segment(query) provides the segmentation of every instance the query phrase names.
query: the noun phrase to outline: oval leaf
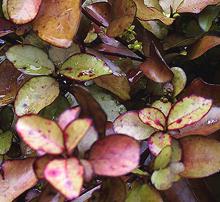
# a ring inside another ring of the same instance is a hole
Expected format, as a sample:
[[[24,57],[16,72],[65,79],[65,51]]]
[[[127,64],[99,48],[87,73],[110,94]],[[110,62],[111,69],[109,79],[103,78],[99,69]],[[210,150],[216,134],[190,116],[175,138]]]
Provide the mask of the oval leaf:
[[[89,157],[89,161],[90,161],[93,167],[95,173],[99,175],[112,176],[117,176],[124,175],[130,172],[138,166],[139,162],[140,148],[138,142],[136,141],[132,138],[127,136],[121,135],[111,135],[109,136],[108,136],[103,139],[96,142],[91,149]]]
[[[46,167],[44,173],[45,177],[49,183],[61,193],[68,199],[70,200],[79,196],[83,183],[83,175],[84,171],[83,170],[83,166],[80,165],[79,161],[75,158],[70,158],[68,159],[59,159],[51,161]]]
[[[142,140],[146,139],[152,135],[155,131],[155,129],[150,126],[143,123],[140,119],[137,112],[133,111],[130,111],[123,114],[116,119],[113,124],[114,131],[119,134],[125,134],[134,138],[137,140]]]
[[[30,80],[24,84],[17,94],[14,106],[15,106],[15,111],[18,116],[23,116],[21,115],[33,113],[37,114],[40,110],[49,105],[54,101],[59,94],[59,86],[58,82],[54,79],[50,77],[35,77]]]
[[[188,125],[191,125],[196,122],[203,118],[208,112],[210,109],[212,105],[212,100],[206,99],[202,97],[191,95],[193,96],[186,97],[176,103],[172,108],[169,114],[167,123],[168,125],[168,129],[170,130],[179,129],[184,127]]]
[[[168,102],[164,102],[161,100],[157,100],[154,102],[153,103],[151,106],[154,108],[155,108],[159,109],[166,117],[168,115],[170,110],[172,106],[171,102],[167,101]]]
[[[9,151],[10,148],[12,143],[13,133],[11,131],[7,131],[1,134],[0,135],[0,155],[4,155],[5,153]]]
[[[16,124],[16,129],[19,135],[25,143],[31,147],[31,148],[40,152],[44,152],[52,154],[59,154],[63,152],[64,151],[63,134],[61,130],[56,123],[50,120],[42,118],[36,115],[27,115],[18,119],[17,123]]]
[[[208,176],[220,171],[220,166],[219,156],[220,150],[220,142],[216,140],[212,139],[210,139],[203,137],[193,136],[191,137],[187,137],[180,140],[181,146],[182,146],[183,156],[183,163],[185,167],[185,169],[181,174],[181,176],[189,178],[199,178]]]
[[[89,54],[85,54],[81,53],[83,54],[78,54],[74,55],[65,61],[60,70],[60,73],[67,77],[75,80],[82,81],[90,80],[103,75],[111,74],[112,72],[108,66],[101,60],[94,56]]]
[[[36,16],[39,10],[41,4],[41,0],[8,0],[7,3],[7,8],[9,17],[14,23],[19,24],[24,24],[29,22],[33,20]]]
[[[54,67],[53,63],[49,60],[48,56],[45,52],[38,48],[30,45],[14,45],[16,46],[12,46],[6,53],[6,56],[9,61],[11,61],[18,70],[26,74],[33,75],[48,75],[54,72]]]
[[[152,108],[145,108],[139,111],[139,116],[141,120],[141,121],[150,126],[154,128],[159,130],[163,130],[165,129],[166,119],[165,115],[158,109],[154,108],[150,107]]]

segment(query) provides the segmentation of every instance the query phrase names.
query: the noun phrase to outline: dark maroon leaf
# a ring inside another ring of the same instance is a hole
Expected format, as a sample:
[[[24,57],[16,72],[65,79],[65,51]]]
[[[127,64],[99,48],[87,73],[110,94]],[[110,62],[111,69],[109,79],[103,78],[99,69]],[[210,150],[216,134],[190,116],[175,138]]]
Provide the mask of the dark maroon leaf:
[[[0,18],[0,37],[1,37],[14,32],[16,29],[16,25],[15,25],[9,21],[2,18]]]

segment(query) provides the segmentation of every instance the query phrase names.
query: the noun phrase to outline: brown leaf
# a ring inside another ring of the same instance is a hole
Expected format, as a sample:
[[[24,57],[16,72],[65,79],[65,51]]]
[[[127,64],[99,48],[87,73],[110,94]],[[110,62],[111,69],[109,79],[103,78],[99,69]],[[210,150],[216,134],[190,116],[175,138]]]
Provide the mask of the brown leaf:
[[[33,26],[34,30],[38,33],[39,37],[55,46],[67,48],[71,46],[73,37],[74,37],[78,29],[80,22],[80,9],[81,1],[79,0],[47,0],[42,2],[41,8]]]
[[[32,167],[34,160],[33,158],[27,158],[29,159],[7,161],[4,163],[2,167],[4,179],[3,177],[1,177],[0,182],[0,201],[5,202],[10,202],[12,201],[25,191],[33,186],[37,183],[37,180]]]
[[[143,72],[145,76],[154,81],[160,83],[168,82],[168,81],[172,80],[173,76],[173,73],[168,66],[162,57],[159,51],[153,42],[150,47],[150,56],[145,62],[140,65],[140,68]]]
[[[189,59],[192,60],[197,58],[201,56],[205,53],[210,49],[215,47],[216,46],[220,45],[220,37],[214,36],[205,36],[202,38],[193,45],[189,52]]]

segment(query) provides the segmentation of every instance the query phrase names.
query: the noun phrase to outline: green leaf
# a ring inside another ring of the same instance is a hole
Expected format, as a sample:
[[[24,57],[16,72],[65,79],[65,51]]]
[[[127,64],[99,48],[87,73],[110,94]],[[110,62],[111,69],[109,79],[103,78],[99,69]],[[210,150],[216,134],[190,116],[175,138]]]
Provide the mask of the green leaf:
[[[14,45],[16,46],[12,46],[6,53],[6,56],[9,61],[12,62],[17,69],[26,74],[33,75],[48,75],[53,73],[54,69],[54,65],[50,60],[45,52],[38,48],[30,45]]]
[[[171,102],[167,101],[168,102],[164,102],[161,100],[156,100],[151,106],[158,109],[162,112],[163,112],[164,115],[167,116],[170,110],[172,105]]]
[[[7,131],[1,134],[0,135],[0,155],[2,155],[6,153],[8,150],[9,152],[9,150],[11,146],[13,134],[11,131]]]
[[[12,109],[13,108],[9,106],[5,106],[7,107],[2,108],[0,112],[0,129],[2,129],[4,131],[9,130],[13,121],[14,117],[14,113]]]
[[[72,79],[80,81],[85,81],[90,80],[103,75],[107,75],[112,73],[112,72],[108,66],[103,61],[92,55],[83,53],[81,54],[75,54],[65,61],[60,70],[60,73],[69,78]]]

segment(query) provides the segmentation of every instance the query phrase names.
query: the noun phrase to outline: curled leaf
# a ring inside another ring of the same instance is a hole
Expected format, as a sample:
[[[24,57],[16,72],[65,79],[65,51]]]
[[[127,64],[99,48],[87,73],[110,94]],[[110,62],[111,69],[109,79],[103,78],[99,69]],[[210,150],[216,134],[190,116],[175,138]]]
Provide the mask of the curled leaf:
[[[95,173],[99,175],[112,176],[118,176],[126,174],[130,172],[138,166],[139,162],[140,148],[138,142],[137,142],[132,138],[127,136],[121,135],[110,135],[101,140],[97,141],[92,147],[89,156],[89,160],[91,163],[93,167]]]
[[[16,131],[17,131],[19,135],[25,143],[35,150],[40,152],[44,152],[52,154],[59,154],[63,152],[64,151],[63,134],[61,130],[56,123],[50,120],[42,118],[36,115],[27,115],[20,118],[19,118],[16,124]]]

